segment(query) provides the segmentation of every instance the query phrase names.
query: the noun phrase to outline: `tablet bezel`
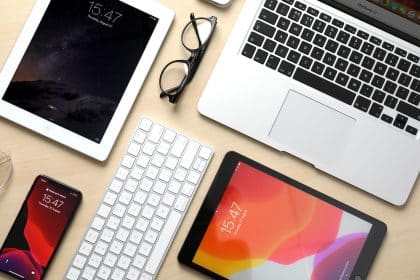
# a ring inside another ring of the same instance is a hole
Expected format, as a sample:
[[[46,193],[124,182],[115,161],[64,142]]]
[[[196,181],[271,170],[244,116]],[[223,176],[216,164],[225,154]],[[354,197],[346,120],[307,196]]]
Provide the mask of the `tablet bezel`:
[[[291,186],[303,191],[345,211],[370,223],[372,226],[364,246],[352,272],[350,279],[357,279],[356,276],[362,277],[359,279],[366,279],[368,273],[387,231],[387,226],[382,222],[368,215],[337,200],[298,182],[267,167],[241,155],[235,152],[229,152],[225,156],[205,199],[197,215],[178,256],[179,262],[201,272],[210,276],[215,279],[226,279],[216,273],[196,264],[192,261],[213,216],[233,174],[239,161],[251,166],[267,174],[283,181]]]
[[[13,49],[0,73],[0,116],[1,116],[29,129],[100,161],[106,160],[125,121],[129,113],[168,31],[175,15],[173,11],[154,1],[142,0],[120,0],[120,1],[157,18],[158,22],[126,88],[100,143],[95,142],[14,105],[2,99],[3,97],[42,19],[51,0],[38,0],[35,4],[17,40]]]

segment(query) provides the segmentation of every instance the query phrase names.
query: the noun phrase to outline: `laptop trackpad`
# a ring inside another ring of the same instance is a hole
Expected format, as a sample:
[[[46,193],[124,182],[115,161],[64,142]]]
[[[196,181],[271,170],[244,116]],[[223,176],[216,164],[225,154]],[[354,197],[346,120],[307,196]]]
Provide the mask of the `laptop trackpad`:
[[[288,152],[295,153],[303,159],[316,165],[320,164],[325,165],[329,165],[338,159],[349,138],[353,127],[356,122],[354,119],[320,103],[294,91],[290,90],[277,117],[269,134],[269,137],[290,148]]]

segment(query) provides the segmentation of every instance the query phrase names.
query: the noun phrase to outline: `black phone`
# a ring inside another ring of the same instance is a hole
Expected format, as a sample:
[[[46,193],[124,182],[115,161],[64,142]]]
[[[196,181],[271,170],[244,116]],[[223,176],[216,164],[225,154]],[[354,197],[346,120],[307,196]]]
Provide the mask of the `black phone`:
[[[35,180],[9,232],[3,245],[0,250],[0,270],[19,279],[31,279],[35,280],[43,278],[50,263],[62,239],[65,232],[82,200],[82,193],[76,189],[72,188],[44,175],[39,175]]]

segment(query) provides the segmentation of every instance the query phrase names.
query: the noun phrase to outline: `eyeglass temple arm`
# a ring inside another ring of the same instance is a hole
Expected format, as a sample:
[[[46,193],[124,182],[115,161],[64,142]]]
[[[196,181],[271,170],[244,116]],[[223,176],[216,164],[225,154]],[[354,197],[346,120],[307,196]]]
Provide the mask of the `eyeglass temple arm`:
[[[201,48],[202,44],[200,36],[197,25],[196,20],[194,13],[191,13],[190,15],[190,19],[192,24],[197,37],[199,42],[199,45]]]

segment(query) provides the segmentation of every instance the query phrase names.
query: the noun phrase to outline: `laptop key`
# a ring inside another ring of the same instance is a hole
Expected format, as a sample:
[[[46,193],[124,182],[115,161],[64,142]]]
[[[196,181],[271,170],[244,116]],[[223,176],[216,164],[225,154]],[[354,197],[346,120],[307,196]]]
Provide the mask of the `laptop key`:
[[[286,31],[287,31],[290,25],[291,21],[289,19],[282,17],[281,17],[278,22],[277,24],[277,28],[278,27]]]
[[[332,24],[339,28],[342,28],[344,26],[344,22],[341,21],[337,19],[333,19]]]
[[[414,90],[415,91],[420,93],[420,80],[414,79],[411,84],[410,89]]]
[[[364,84],[361,89],[360,92],[362,95],[367,97],[370,98],[374,89],[372,86],[365,84]]]
[[[289,39],[287,41],[287,46],[292,47],[290,48],[296,49],[298,46],[300,42],[300,41],[297,37],[291,36],[289,36]]]
[[[390,116],[385,114],[382,114],[381,119],[382,120],[387,123],[391,124],[393,120],[394,119]]]
[[[330,67],[326,67],[328,68],[326,69],[323,76],[329,80],[334,81],[335,78],[337,74],[337,70],[334,69]]]
[[[380,89],[382,88],[385,82],[385,79],[380,76],[376,75],[375,75],[372,81],[372,85]]]
[[[317,60],[321,60],[322,56],[323,56],[324,52],[323,50],[317,47],[314,47],[311,53],[311,57],[317,59]]]
[[[359,49],[362,43],[362,40],[354,36],[352,36],[351,40],[350,38],[349,46],[357,50]]]
[[[419,57],[415,55],[410,53],[407,58],[409,59],[407,60],[413,61],[411,62],[418,63],[420,60],[420,58]]]
[[[358,66],[354,64],[350,64],[349,69],[348,67],[347,73],[352,76],[357,78],[361,70],[362,69]]]
[[[383,42],[382,47],[387,50],[392,52],[394,49],[395,48],[394,45],[391,44],[387,42]]]
[[[254,30],[266,36],[272,38],[275,33],[276,29],[272,26],[265,23],[259,20],[257,20],[254,26]]]
[[[303,32],[302,33],[301,38],[309,42],[311,42],[314,36],[315,32],[306,28],[305,28]]]
[[[303,11],[305,11],[307,7],[304,3],[297,1],[296,1],[294,6],[299,9]]]
[[[346,31],[351,33],[354,34],[356,33],[356,28],[348,24],[347,23],[344,29],[346,30]]]
[[[267,58],[268,54],[268,53],[260,49],[256,52],[256,53],[254,57],[254,60],[259,63],[264,64]]]
[[[394,121],[393,125],[396,127],[401,128],[399,129],[404,129],[404,128],[408,121],[408,118],[405,116],[398,114],[397,115]]]
[[[353,78],[352,78],[349,83],[347,87],[351,90],[356,91],[354,92],[358,92],[361,86],[361,82],[360,81]]]
[[[346,75],[342,73],[339,73],[336,79],[336,82],[341,85],[343,86],[347,86],[346,85],[349,79],[349,76]]]
[[[329,25],[328,25],[324,33],[327,36],[334,39],[337,33],[338,33],[338,29],[336,27]]]
[[[284,60],[281,63],[279,68],[278,71],[283,74],[290,77],[292,75],[295,68],[296,67],[292,64]]]
[[[335,53],[337,51],[339,44],[336,42],[330,39],[326,42],[325,48],[332,53]]]
[[[264,7],[265,7],[269,9],[274,10],[278,3],[278,1],[276,0],[266,0],[266,3],[265,1]]]
[[[414,106],[403,101],[400,101],[396,109],[397,111],[410,117],[418,121],[420,121],[420,108],[418,108]]]
[[[408,72],[409,68],[410,68],[411,64],[410,62],[404,59],[400,59],[399,63],[398,64],[397,68],[405,72]]]
[[[384,108],[382,105],[375,103],[373,103],[369,111],[369,114],[377,118],[379,118]]]
[[[378,47],[374,50],[373,57],[381,61],[383,61],[386,55],[386,51]]]
[[[411,92],[410,97],[409,95],[408,102],[409,102],[417,106],[418,105],[420,104],[420,95],[413,92]]]
[[[308,69],[310,69],[311,65],[312,65],[313,59],[310,58],[306,56],[303,56],[299,64],[302,67]]]
[[[285,32],[281,30],[277,30],[276,34],[274,38],[274,39],[280,43],[282,43],[286,42],[286,40],[288,36],[289,35]]]
[[[370,70],[373,68],[375,62],[376,61],[371,58],[366,56],[365,56],[362,63],[362,66],[367,69]]]
[[[330,22],[332,18],[331,16],[324,13],[321,13],[320,18],[325,21],[328,22]]]
[[[351,49],[345,46],[341,45],[339,48],[338,52],[337,54],[342,57],[346,59],[347,59],[351,51]]]
[[[307,27],[311,27],[312,23],[313,23],[314,19],[313,17],[307,14],[305,14],[302,18],[301,22],[300,23],[305,26]]]
[[[333,66],[335,62],[336,58],[336,56],[334,56],[334,55],[330,53],[326,53],[323,59],[323,62],[328,65]]]
[[[374,69],[374,72],[380,75],[384,75],[387,69],[387,66],[385,64],[378,62],[377,62]]]
[[[396,94],[396,96],[404,100],[408,97],[409,93],[409,90],[405,88],[400,86],[397,91]]]
[[[280,62],[280,58],[278,58],[278,57],[274,55],[270,55],[267,61],[266,66],[267,66],[272,69],[275,70],[276,70]]]
[[[302,41],[299,48],[299,51],[305,54],[309,54],[312,48],[312,45],[304,41]]]
[[[363,57],[364,56],[360,53],[354,50],[353,50],[350,56],[350,61],[355,62],[353,63],[359,64],[361,61]]]
[[[361,96],[358,96],[356,99],[355,104],[354,102],[354,107],[364,112],[367,112],[370,106],[371,102],[370,100],[365,98]]]
[[[342,43],[344,44],[348,44],[347,43],[350,37],[350,34],[346,32],[342,31],[340,31],[337,37],[337,40]]]
[[[242,50],[242,55],[243,55],[249,58],[252,58],[256,50],[256,47],[247,43],[244,47],[243,52]]]
[[[327,38],[326,37],[319,34],[317,34],[314,39],[313,42],[316,45],[322,48],[325,44]]]
[[[386,95],[385,93],[381,91],[376,89],[373,94],[372,99],[378,102],[378,103],[382,103],[384,100]]]
[[[303,69],[298,67],[293,77],[296,80],[316,89],[328,95],[349,105],[353,105],[352,104],[356,96],[353,92],[350,91],[335,84],[313,74]]]
[[[374,47],[373,45],[367,42],[364,42],[361,49],[362,52],[368,55],[371,55],[373,51]]]
[[[286,47],[282,45],[278,45],[277,50],[276,48],[275,54],[283,58],[285,58],[287,54],[289,49]]]
[[[382,41],[380,41],[382,40],[374,36],[371,36],[369,40],[371,43],[378,45],[380,45]]]
[[[420,66],[414,65],[413,65],[410,71],[410,74],[414,76],[415,77],[416,77],[420,78]]]
[[[287,60],[289,60],[289,61],[294,63],[297,64],[299,60],[301,55],[297,52],[293,50],[291,50],[288,55]]]
[[[404,50],[398,47],[395,49],[395,53],[400,56],[405,57],[407,56],[407,51]]]
[[[367,40],[369,38],[369,34],[361,30],[360,29],[357,33],[357,36],[363,39]]]
[[[290,33],[296,36],[299,36],[301,32],[303,27],[301,25],[294,23],[290,26],[289,31]]]
[[[323,33],[324,29],[325,29],[326,23],[321,21],[318,19],[316,19],[314,24],[312,28],[316,31],[320,32],[318,33]]]
[[[396,81],[400,73],[400,72],[396,70],[393,68],[389,67],[386,75],[387,78],[393,81]]]
[[[263,49],[264,49],[270,52],[273,52],[276,47],[277,43],[269,39],[266,39],[265,44],[264,42]]]
[[[397,56],[391,53],[388,53],[388,54],[385,61],[388,65],[395,66],[397,64],[398,58]]]
[[[276,23],[279,16],[270,11],[266,9],[262,9],[260,14],[259,17],[260,19],[265,21],[269,23],[274,25]]]
[[[344,72],[344,70],[345,72],[349,63],[347,61],[340,58],[339,58],[336,63],[335,68],[339,70]]]
[[[409,125],[406,127],[406,131],[411,134],[413,135],[417,135],[418,130],[415,128]]]
[[[248,39],[248,42],[253,43],[255,45],[260,46],[262,45],[264,40],[264,36],[261,35],[255,32],[251,32],[251,33]]]
[[[319,62],[315,61],[315,62],[312,67],[311,70],[313,72],[317,74],[321,75],[325,67],[324,65]]]
[[[389,107],[393,109],[394,109],[397,104],[398,100],[398,99],[392,96],[388,95],[385,100],[384,104]]]
[[[403,85],[407,87],[409,86],[412,79],[411,77],[403,73],[402,72],[398,81],[398,83]]]
[[[277,11],[278,14],[285,16],[288,14],[290,7],[287,5],[283,3],[280,3],[276,11]]]
[[[282,0],[282,1],[291,5],[294,3],[294,0]]]
[[[361,73],[359,79],[367,83],[370,83],[371,79],[373,75],[372,73],[364,69],[363,69]]]
[[[289,13],[288,18],[289,18],[297,22],[299,22],[300,19],[302,15],[302,12],[296,9],[292,8],[292,9]]]
[[[316,17],[318,16],[319,12],[319,11],[311,7],[309,7],[307,11],[308,13]]]
[[[384,92],[385,90],[387,93],[394,94],[396,89],[397,89],[397,84],[394,83],[390,81],[386,81],[384,88]]]

